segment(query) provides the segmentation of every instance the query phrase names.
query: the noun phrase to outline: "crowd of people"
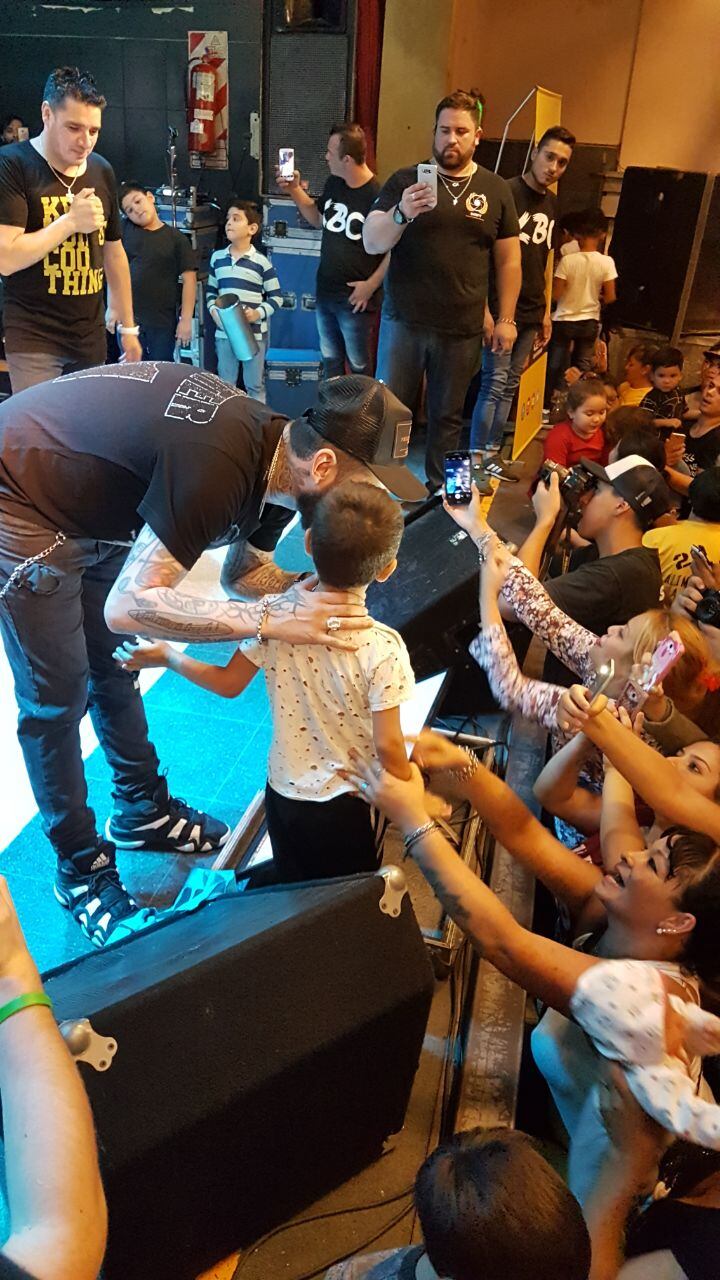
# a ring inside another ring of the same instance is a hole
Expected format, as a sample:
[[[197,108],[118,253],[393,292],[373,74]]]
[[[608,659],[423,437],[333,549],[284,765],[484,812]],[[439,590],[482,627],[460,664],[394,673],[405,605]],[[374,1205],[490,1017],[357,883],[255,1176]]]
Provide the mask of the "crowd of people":
[[[220,377],[172,360],[176,345],[189,342],[198,279],[184,237],[161,222],[151,192],[131,181],[117,189],[111,167],[94,152],[105,103],[89,75],[61,67],[44,86],[41,133],[28,141],[12,118],[0,157],[0,268],[5,280],[5,342],[13,394],[0,408],[0,626],[17,696],[19,738],[45,832],[56,856],[54,894],[96,948],[131,935],[141,912],[117,872],[116,848],[211,853],[230,837],[227,825],[173,797],[151,742],[136,674],[160,666],[220,697],[238,697],[262,668],[274,719],[265,801],[276,882],[375,871],[381,858],[378,813],[391,822],[446,911],[482,956],[540,1005],[532,1052],[567,1133],[567,1180],[550,1167],[526,1135],[500,1130],[460,1133],[425,1160],[414,1187],[423,1243],[350,1260],[330,1270],[327,1280],[472,1280],[492,1274],[595,1280],[710,1280],[720,1232],[720,1115],[703,1072],[703,1058],[720,1053],[720,746],[720,347],[706,350],[698,387],[683,390],[683,351],[670,345],[631,347],[619,386],[608,374],[599,324],[617,277],[598,210],[565,216],[551,299],[545,299],[546,266],[560,219],[552,188],[571,162],[576,138],[559,125],[537,140],[526,173],[509,183],[476,164],[483,98],[459,90],[438,103],[431,143],[438,190],[409,167],[376,184],[357,124],[331,129],[326,190],[314,201],[296,171],[283,186],[308,221],[322,229],[317,322],[327,374],[313,406],[290,423],[264,404],[264,346],[280,292],[271,262],[255,246],[261,219],[254,203],[233,199],[207,284]],[[478,633],[470,646],[500,705],[549,730],[549,760],[534,785],[548,822],[539,822],[505,783],[449,738],[425,730],[408,756],[399,710],[414,692],[412,662],[400,634],[368,615],[367,586],[391,580],[404,530],[403,508],[442,488],[444,453],[458,447],[469,380],[481,373],[470,446],[486,456],[500,446],[524,363],[538,345],[549,344],[549,400],[554,416],[532,491],[533,526],[515,556],[487,523],[479,495],[445,510],[478,547]],[[89,1106],[24,943],[7,887],[0,881],[0,1067],[11,1233],[0,1255],[0,1275],[11,1280],[91,1280],[101,1262],[107,1222]],[[448,842],[439,818],[453,801],[465,801],[557,904],[553,935],[523,928]],[[89,804],[78,727],[88,709],[112,772],[114,810],[100,827]],[[218,313],[223,293],[238,293],[258,350],[239,370]],[[189,594],[183,580],[208,547],[225,547],[221,600]],[[423,380],[428,402],[427,489],[406,465],[413,414]],[[310,573],[281,570],[272,553],[294,511],[300,512]],[[548,648],[542,681],[523,675],[505,625],[519,622]],[[198,660],[172,642],[237,641],[226,666]],[[559,574],[550,555],[560,525],[569,562]],[[106,325],[118,334],[121,360],[105,363]],[[377,374],[373,379],[374,315],[381,304]]]

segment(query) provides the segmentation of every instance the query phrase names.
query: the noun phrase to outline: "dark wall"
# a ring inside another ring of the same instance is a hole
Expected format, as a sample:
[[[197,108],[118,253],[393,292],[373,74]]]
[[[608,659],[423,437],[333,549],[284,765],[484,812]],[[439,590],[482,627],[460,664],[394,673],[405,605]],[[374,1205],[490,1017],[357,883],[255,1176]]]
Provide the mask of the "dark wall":
[[[213,29],[228,31],[230,103],[230,170],[204,174],[201,187],[221,200],[232,191],[249,198],[257,194],[257,163],[249,156],[249,114],[260,109],[262,0],[197,0],[184,6],[158,0],[157,8],[148,0],[66,0],[62,7],[16,1],[0,0],[0,114],[18,113],[34,133],[39,132],[42,91],[48,72],[57,65],[78,65],[92,73],[108,102],[97,150],[113,164],[119,180],[132,178],[155,188],[166,180],[167,126],[178,128],[178,174],[180,185],[198,184],[198,172],[191,173],[187,157],[185,94],[187,63],[187,31]]]

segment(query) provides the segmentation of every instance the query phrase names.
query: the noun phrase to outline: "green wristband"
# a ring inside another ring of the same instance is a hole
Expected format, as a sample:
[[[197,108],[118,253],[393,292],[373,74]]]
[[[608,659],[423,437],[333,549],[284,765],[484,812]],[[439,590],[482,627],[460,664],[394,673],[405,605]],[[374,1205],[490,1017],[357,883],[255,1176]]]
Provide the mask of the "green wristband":
[[[33,1006],[44,1006],[52,1009],[52,1000],[43,992],[35,992],[22,995],[0,1007],[0,1024],[18,1012],[25,1008]]]

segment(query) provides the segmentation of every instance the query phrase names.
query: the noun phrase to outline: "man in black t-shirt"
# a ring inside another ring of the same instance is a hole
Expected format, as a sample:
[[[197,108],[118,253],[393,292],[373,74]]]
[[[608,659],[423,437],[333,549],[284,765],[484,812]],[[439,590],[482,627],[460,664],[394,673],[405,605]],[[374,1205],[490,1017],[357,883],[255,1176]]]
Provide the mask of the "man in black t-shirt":
[[[317,202],[302,188],[299,171],[295,171],[292,180],[284,180],[277,171],[277,185],[291,197],[307,221],[313,226],[323,228],[317,283],[317,302],[316,315],[323,365],[323,376],[327,378],[343,374],[347,364],[354,373],[371,374],[373,361],[372,344],[374,315],[380,304],[380,288],[387,269],[388,255],[367,253],[363,244],[363,225],[379,191],[379,185],[366,161],[366,140],[362,126],[351,121],[331,128],[326,155],[330,176]]]
[[[195,305],[197,281],[195,254],[188,238],[183,232],[164,224],[158,215],[153,194],[138,183],[123,183],[120,193],[120,203],[126,219],[122,231],[122,239],[129,261],[135,313],[139,326],[144,359],[173,360],[176,344],[189,345],[192,335],[192,321]],[[179,320],[178,313],[179,279],[182,283]]]
[[[118,319],[124,360],[140,360],[142,353],[133,319],[130,273],[122,244],[114,174],[108,162],[93,153],[106,100],[99,94],[92,77],[73,68],[59,68],[49,75],[42,104],[43,132],[37,137],[0,150],[0,272],[4,278],[5,349],[14,393],[69,371],[94,365],[105,359],[106,341],[103,314],[103,284],[107,282],[109,307]]]
[[[522,283],[516,310],[517,337],[511,353],[493,350],[492,335],[495,319],[499,313],[497,295],[492,278],[486,318],[481,384],[471,423],[470,448],[491,451],[499,450],[521,374],[540,331],[544,342],[549,342],[551,326],[548,291],[546,287],[546,263],[553,244],[553,234],[557,213],[557,197],[549,190],[564,173],[571,159],[576,137],[560,125],[548,129],[532,152],[530,167],[527,172],[509,182],[519,219],[522,268]]]
[[[317,593],[275,565],[271,555],[291,511],[343,478],[370,480],[373,474],[401,498],[422,497],[424,490],[401,462],[408,452],[410,414],[385,387],[357,375],[321,384],[317,407],[291,424],[214,376],[182,364],[144,362],[103,366],[70,374],[12,397],[0,406],[0,627],[15,681],[20,745],[44,827],[58,857],[54,893],[97,947],[125,935],[136,906],[117,876],[114,847],[205,853],[225,843],[228,826],[171,797],[149,736],[142,701],[131,676],[112,660],[118,631],[179,640],[237,640],[250,636],[355,648],[341,630],[371,625],[363,606],[345,593]],[[101,839],[88,804],[78,726],[88,708],[113,774],[115,810]],[[222,581],[231,600],[203,600],[182,591],[182,580],[208,546],[229,545]]]
[[[407,405],[416,403],[424,374],[427,382],[428,435],[425,464],[430,489],[437,490],[444,481],[443,454],[457,447],[462,426],[462,411],[469,383],[480,364],[490,256],[494,264],[500,308],[492,342],[497,351],[510,351],[516,337],[515,310],[521,277],[518,221],[508,183],[474,163],[473,155],[480,138],[480,102],[476,94],[458,90],[438,103],[432,155],[437,167],[437,195],[429,184],[418,182],[416,168],[399,169],[386,183],[365,222],[364,243],[369,252],[392,252],[386,283],[380,333],[377,374]]]

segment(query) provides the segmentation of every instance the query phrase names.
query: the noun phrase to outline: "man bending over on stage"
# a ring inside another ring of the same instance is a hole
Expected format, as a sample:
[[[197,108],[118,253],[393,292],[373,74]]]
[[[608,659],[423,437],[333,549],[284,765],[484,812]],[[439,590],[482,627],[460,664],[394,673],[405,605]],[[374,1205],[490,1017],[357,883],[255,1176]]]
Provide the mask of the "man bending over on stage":
[[[136,905],[118,878],[114,847],[203,853],[224,844],[229,827],[171,796],[149,736],[142,700],[131,675],[114,663],[115,632],[197,641],[262,638],[355,649],[362,638],[345,632],[372,626],[362,602],[345,592],[320,591],[277,568],[270,553],[299,498],[308,503],[340,480],[379,480],[403,499],[422,497],[423,487],[402,465],[410,433],[410,414],[388,389],[362,375],[335,379],[321,388],[318,407],[291,423],[205,372],[169,363],[144,362],[83,370],[13,396],[0,407],[0,626],[14,677],[19,711],[19,737],[35,798],[58,861],[54,892],[96,947],[123,936]],[[115,810],[101,838],[88,802],[78,728],[87,708],[113,773]],[[207,547],[231,543],[223,581],[228,592],[247,599],[205,600],[184,593],[181,580]]]
[[[257,637],[243,642],[226,667],[199,662],[165,643],[123,645],[114,656],[131,672],[146,667],[168,667],[195,684],[227,698],[239,695],[262,667],[272,707],[273,729],[266,793],[266,814],[276,876],[283,883],[375,870],[378,862],[377,842],[369,808],[353,793],[351,785],[337,770],[351,770],[353,749],[402,779],[411,777],[400,720],[399,704],[413,696],[414,678],[405,644],[397,632],[377,622],[358,636],[359,648],[339,652],[325,645],[305,647],[266,637],[261,623]],[[372,485],[346,483],[320,496],[304,541],[317,570],[321,590],[344,590],[361,605],[371,581],[385,582],[394,570],[403,528],[402,510],[384,490]]]

